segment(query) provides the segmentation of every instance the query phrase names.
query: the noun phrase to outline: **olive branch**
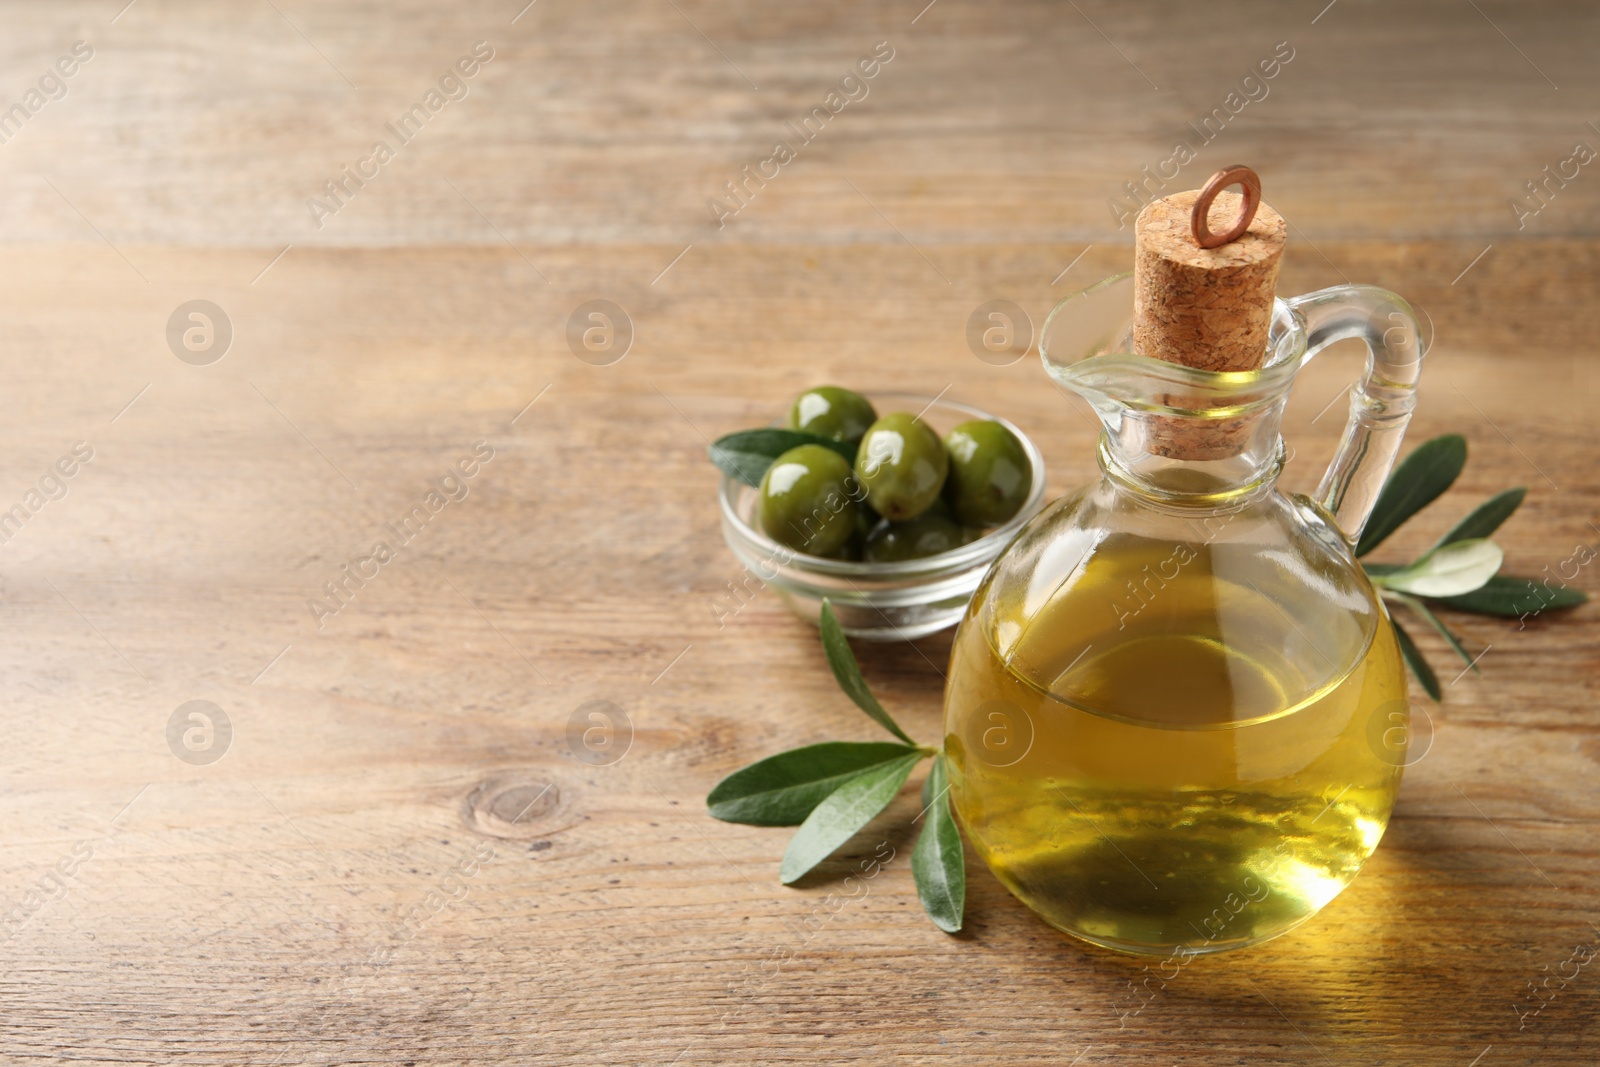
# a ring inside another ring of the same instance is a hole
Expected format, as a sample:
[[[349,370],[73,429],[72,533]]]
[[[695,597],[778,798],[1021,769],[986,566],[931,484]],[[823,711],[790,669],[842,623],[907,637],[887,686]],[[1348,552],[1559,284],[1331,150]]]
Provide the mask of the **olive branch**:
[[[1438,607],[1502,617],[1525,618],[1549,610],[1567,609],[1586,602],[1589,597],[1578,589],[1498,573],[1504,558],[1503,549],[1488,537],[1510,518],[1525,498],[1527,487],[1515,487],[1495,494],[1459,521],[1425,553],[1407,565],[1363,563],[1364,570],[1385,602],[1405,607],[1433,628],[1472,671],[1478,672],[1477,661],[1434,611]],[[1463,436],[1451,433],[1420,444],[1393,472],[1385,484],[1354,552],[1358,558],[1367,555],[1410,518],[1450,488],[1466,465],[1467,443]],[[1405,629],[1390,615],[1405,662],[1434,702],[1443,699],[1439,680]]]
[[[942,749],[919,745],[900,727],[870,691],[830,602],[824,599],[820,619],[821,639],[831,671],[841,688],[866,715],[898,740],[894,742],[831,741],[788,750],[750,765],[722,779],[706,798],[711,815],[721,820],[760,826],[798,826],[780,862],[780,880],[791,885],[847,842],[890,804],[919,762],[932,756],[934,763],[922,789],[924,826],[912,851],[912,871],[922,905],[937,926],[952,934],[962,928],[965,894],[965,864],[961,838],[949,805],[947,776]]]

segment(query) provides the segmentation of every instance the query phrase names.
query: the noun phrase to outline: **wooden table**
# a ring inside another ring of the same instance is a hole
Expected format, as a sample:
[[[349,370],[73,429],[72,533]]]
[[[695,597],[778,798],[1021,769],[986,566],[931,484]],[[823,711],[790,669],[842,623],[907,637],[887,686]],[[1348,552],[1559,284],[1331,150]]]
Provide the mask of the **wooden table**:
[[[1493,490],[1527,483],[1528,503],[1503,533],[1511,571],[1534,575],[1596,542],[1600,175],[1593,163],[1516,211],[1527,183],[1600,139],[1599,15],[1579,5],[1490,2],[1180,5],[910,3],[756,6],[708,0],[434,4],[76,0],[5,7],[0,105],[40,103],[0,146],[4,365],[0,510],[22,507],[0,548],[5,750],[0,755],[0,1063],[516,1064],[885,1063],[890,1057],[995,1064],[1594,1064],[1599,975],[1581,974],[1533,1016],[1529,989],[1600,935],[1600,624],[1592,607],[1529,623],[1452,618],[1483,668],[1450,683],[1385,843],[1357,883],[1310,926],[1255,950],[1194,962],[1138,1016],[1123,1015],[1145,962],[1089,949],[1046,928],[973,862],[965,934],[944,936],[921,916],[906,860],[912,788],[845,852],[898,851],[867,897],[833,912],[826,877],[786,890],[776,876],[787,833],[714,822],[702,798],[724,773],[785,746],[875,733],[827,677],[815,634],[767,591],[726,601],[744,575],[720,541],[706,439],[768,418],[807,383],[937,392],[1009,414],[1042,444],[1055,492],[1092,477],[1094,428],[1030,360],[997,368],[968,350],[964,324],[982,301],[1012,299],[1039,323],[1055,299],[1131,262],[1111,201],[1236,91],[1254,93],[1171,184],[1191,188],[1221,164],[1250,161],[1293,228],[1284,291],[1366,280],[1412,296],[1437,332],[1411,440],[1461,430],[1473,457],[1457,489],[1392,542],[1399,560]],[[937,736],[946,637],[860,650],[868,679],[916,737]],[[1333,447],[1338,416],[1315,417],[1356,370],[1348,354],[1309,369],[1289,413],[1290,488],[1307,488]],[[624,358],[574,356],[567,323],[591,299],[623,307],[634,334]],[[882,41],[894,56],[806,143],[788,131]],[[796,155],[719,227],[707,204],[783,138]],[[570,740],[599,700],[614,705],[621,759],[595,765]],[[481,40],[493,54],[430,108],[427,93]],[[381,564],[370,552],[411,514],[419,530]],[[1419,636],[1448,683],[1457,674],[1439,640]],[[1294,58],[1240,87],[1285,41]],[[211,335],[183,306],[210,301]],[[81,39],[93,57],[54,67]],[[415,114],[405,144],[385,125]]]

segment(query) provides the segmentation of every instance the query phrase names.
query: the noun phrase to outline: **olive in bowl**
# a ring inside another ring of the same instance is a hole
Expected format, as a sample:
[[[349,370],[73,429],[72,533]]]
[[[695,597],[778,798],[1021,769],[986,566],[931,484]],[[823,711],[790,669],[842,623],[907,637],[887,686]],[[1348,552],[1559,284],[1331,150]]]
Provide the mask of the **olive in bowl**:
[[[1020,510],[1031,489],[1033,473],[1030,460],[1020,441],[1001,423],[991,420],[970,420],[955,427],[946,434],[943,442],[949,457],[949,470],[944,489],[944,496],[956,520],[967,527],[988,527],[1006,522]]]
[[[763,532],[785,546],[817,556],[828,556],[846,547],[857,530],[857,505],[851,494],[854,487],[850,464],[838,453],[821,445],[805,444],[780,454],[764,474],[760,487],[759,520]]]
[[[937,433],[919,417],[905,412],[898,412],[880,418],[867,430],[860,443],[855,464],[855,473],[865,490],[865,501],[879,514],[890,521],[904,521],[920,515],[938,499],[949,469],[949,457]]]
[[[787,422],[788,428],[817,435],[838,442],[858,442],[878,417],[870,401],[856,392],[841,387],[824,385],[808,389],[797,397],[791,407]]]
[[[888,563],[927,558],[948,552],[966,543],[968,539],[966,531],[951,519],[931,510],[902,524],[883,520],[867,537],[862,550],[862,558],[871,563]]]

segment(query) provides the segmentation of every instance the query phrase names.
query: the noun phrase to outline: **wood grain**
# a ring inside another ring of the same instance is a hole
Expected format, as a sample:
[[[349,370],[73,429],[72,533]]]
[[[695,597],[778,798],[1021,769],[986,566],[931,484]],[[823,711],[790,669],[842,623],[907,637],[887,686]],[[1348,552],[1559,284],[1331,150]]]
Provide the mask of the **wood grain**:
[[[80,441],[94,454],[0,549],[0,699],[9,742],[0,757],[0,1061],[129,1064],[845,1063],[943,1059],[953,1063],[1588,1064],[1596,1061],[1597,978],[1585,974],[1525,1021],[1529,987],[1599,935],[1600,624],[1592,607],[1528,622],[1452,617],[1483,670],[1457,679],[1441,641],[1417,635],[1449,685],[1386,841],[1360,879],[1312,925],[1255,950],[1194,962],[1137,1016],[1126,1015],[1143,963],[1087,948],[1048,930],[973,862],[965,933],[945,937],[921,916],[908,867],[913,788],[820,873],[789,890],[776,881],[787,833],[711,821],[702,797],[724,773],[785,746],[874,733],[828,678],[814,633],[765,590],[718,611],[743,574],[720,541],[706,439],[771,417],[799,387],[822,381],[936,393],[1006,413],[1040,442],[1057,492],[1093,476],[1094,424],[1029,361],[995,368],[966,348],[966,317],[986,299],[1015,300],[1038,326],[1056,298],[1131,264],[1131,228],[1118,230],[1106,204],[1284,39],[1296,55],[1180,177],[1193,185],[1235,158],[1253,164],[1291,225],[1283,292],[1360,280],[1396,289],[1425,310],[1435,337],[1411,439],[1460,430],[1473,450],[1460,484],[1381,552],[1406,559],[1492,491],[1527,483],[1529,500],[1503,533],[1511,572],[1536,575],[1596,541],[1600,178],[1585,168],[1519,230],[1509,201],[1596,131],[1595,11],[1575,5],[1173,5],[909,3],[774,8],[711,2],[520,5],[95,3],[3,6],[1,102],[17,101],[75,39],[97,52],[0,153],[0,327],[9,353],[0,440],[0,512],[19,502]],[[496,56],[396,159],[319,230],[304,203],[480,39]],[[896,58],[722,230],[704,204],[882,40]],[[1309,489],[1333,448],[1355,354],[1333,350],[1305,371],[1290,409],[1288,489]],[[948,636],[860,651],[870,682],[914,737],[936,737]],[[494,455],[337,614],[320,619],[306,606],[481,443]],[[198,298],[223,307],[235,334],[226,356],[204,367],[176,359],[165,334],[175,307]],[[636,331],[625,358],[597,367],[568,349],[567,319],[591,298],[619,303]],[[234,737],[218,762],[193,766],[168,749],[168,717],[190,699],[224,708]],[[616,763],[589,765],[568,742],[573,713],[599,699],[627,714],[632,745]],[[844,866],[886,844],[897,852],[863,900],[828,902]]]

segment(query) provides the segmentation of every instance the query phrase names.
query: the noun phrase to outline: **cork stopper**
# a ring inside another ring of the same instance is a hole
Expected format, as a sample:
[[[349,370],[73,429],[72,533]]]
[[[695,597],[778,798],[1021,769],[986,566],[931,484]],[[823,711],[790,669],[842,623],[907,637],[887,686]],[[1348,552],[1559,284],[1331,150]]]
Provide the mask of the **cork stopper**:
[[[1277,277],[1286,238],[1286,224],[1281,215],[1260,200],[1259,178],[1247,167],[1230,167],[1215,174],[1203,189],[1180,192],[1146,205],[1136,221],[1133,343],[1140,354],[1208,371],[1245,371],[1259,369],[1266,357]],[[1248,443],[1244,420],[1212,421],[1163,417],[1153,422],[1148,451],[1173,458],[1193,460],[1218,459],[1238,454]],[[1175,407],[1202,407],[1202,401],[1171,395],[1166,402]],[[1212,231],[1212,221],[1233,223],[1222,233]],[[1228,184],[1241,184],[1243,195],[1221,191]]]

